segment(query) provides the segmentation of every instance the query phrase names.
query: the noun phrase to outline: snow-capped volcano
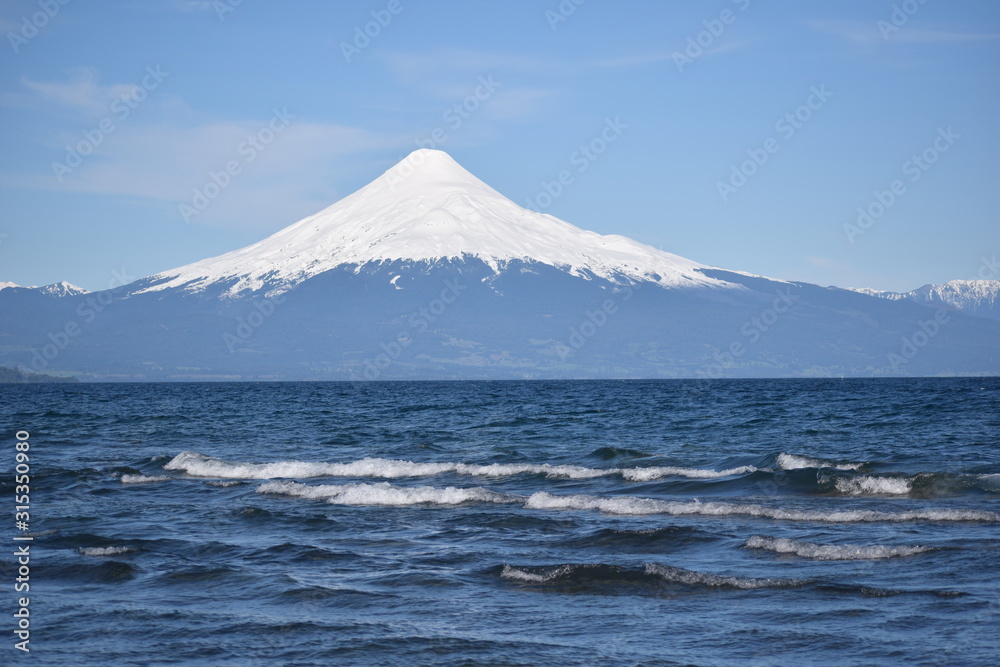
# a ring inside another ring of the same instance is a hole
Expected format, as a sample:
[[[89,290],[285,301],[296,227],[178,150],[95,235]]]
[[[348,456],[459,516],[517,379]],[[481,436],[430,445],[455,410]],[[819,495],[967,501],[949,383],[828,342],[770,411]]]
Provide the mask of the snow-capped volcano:
[[[255,244],[85,298],[70,288],[0,288],[0,364],[67,373],[92,373],[93,379],[232,380],[365,380],[659,377],[952,375],[1000,373],[1000,321],[949,308],[946,322],[923,302],[766,278],[704,265],[614,235],[604,236],[520,207],[477,179],[441,151],[419,150],[343,200]],[[954,305],[953,292],[976,296],[976,303],[995,304],[996,285],[961,285],[932,293]]]
[[[423,149],[415,151],[366,186],[329,207],[290,226],[251,246],[156,275],[139,293],[178,287],[195,292],[217,283],[227,284],[227,296],[262,290],[272,294],[282,292],[316,275],[345,264],[357,266],[398,260],[424,262],[478,258],[500,273],[509,261],[539,262],[583,278],[595,276],[619,283],[652,281],[665,286],[728,286],[697,271],[711,268],[618,235],[603,235],[581,229],[552,216],[525,209],[482,182],[442,151]]]

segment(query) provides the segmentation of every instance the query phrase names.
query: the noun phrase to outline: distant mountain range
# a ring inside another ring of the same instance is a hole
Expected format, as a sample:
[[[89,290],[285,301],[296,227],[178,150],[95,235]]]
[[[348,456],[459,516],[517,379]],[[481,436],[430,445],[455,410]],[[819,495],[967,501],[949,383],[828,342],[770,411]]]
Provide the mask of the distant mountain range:
[[[942,307],[969,314],[1000,320],[1000,280],[953,280],[941,285],[927,285],[908,292],[887,292],[861,288],[855,291],[894,301],[905,300],[934,307]]]
[[[251,246],[100,292],[89,293],[66,283],[27,289],[0,282],[0,364],[79,375],[86,379],[386,379],[790,376],[999,374],[1000,327],[995,309],[998,281],[956,281],[903,294],[841,289],[773,279],[701,264],[618,236],[585,231],[549,215],[523,209],[473,176],[442,151],[418,150],[355,193]]]
[[[40,294],[57,297],[76,296],[90,293],[89,291],[64,281],[43,286],[22,286],[9,282],[0,282],[0,290],[11,288],[25,290],[31,290]]]

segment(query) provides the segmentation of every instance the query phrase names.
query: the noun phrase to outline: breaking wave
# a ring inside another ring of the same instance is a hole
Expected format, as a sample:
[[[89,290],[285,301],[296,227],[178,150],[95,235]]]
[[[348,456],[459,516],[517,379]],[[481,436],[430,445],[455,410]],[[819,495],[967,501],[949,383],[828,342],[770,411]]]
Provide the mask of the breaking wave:
[[[790,521],[826,522],[839,523],[910,521],[971,521],[994,522],[1000,521],[1000,515],[987,511],[947,509],[929,509],[895,512],[872,510],[848,510],[832,511],[789,509],[749,503],[683,501],[671,501],[623,496],[619,497],[602,497],[586,495],[556,495],[546,492],[537,492],[529,497],[525,506],[531,509],[595,510],[611,514],[632,515],[662,514],[676,516],[698,515],[703,516],[745,516]]]
[[[109,547],[98,547],[80,548],[79,551],[82,555],[96,557],[118,555],[138,551],[135,548],[126,546],[113,546]]]
[[[830,468],[848,471],[857,471],[866,464],[855,462],[846,462],[840,463],[823,459],[785,453],[781,453],[776,458],[775,462],[778,467],[784,470],[796,470],[808,468]]]
[[[503,477],[522,474],[540,474],[550,478],[587,479],[618,475],[629,481],[649,481],[669,477],[685,477],[695,479],[711,479],[751,473],[759,469],[750,465],[721,470],[667,466],[600,469],[571,465],[537,464],[471,464],[455,462],[432,462],[424,463],[393,459],[369,458],[347,463],[335,463],[292,461],[265,463],[231,462],[186,450],[164,465],[164,469],[181,471],[193,476],[244,479],[256,479],[334,477],[364,477],[386,479],[434,476],[447,473],[481,477]]]
[[[927,509],[893,512],[860,509],[832,511],[782,508],[750,503],[675,501],[625,496],[605,497],[586,495],[558,495],[547,492],[537,492],[528,497],[501,493],[481,487],[465,488],[410,487],[394,486],[386,482],[370,484],[358,483],[339,485],[312,485],[291,481],[271,481],[258,486],[257,493],[283,495],[329,502],[343,505],[404,506],[424,504],[453,505],[469,502],[502,503],[522,503],[525,509],[556,510],[595,510],[610,514],[625,515],[718,516],[743,516],[788,521],[839,523],[916,521],[965,521],[1000,522],[1000,515],[988,511],[949,509]]]
[[[751,578],[703,573],[676,567],[653,564],[646,564],[645,571],[650,574],[654,574],[669,582],[683,584],[691,586],[701,586],[713,588],[726,588],[746,590],[765,588],[788,588],[806,585],[808,581],[793,579]]]
[[[126,485],[135,484],[143,484],[167,481],[171,480],[172,478],[168,476],[148,476],[140,474],[125,474],[121,476],[121,483]]]
[[[865,475],[854,477],[840,477],[835,480],[835,487],[839,492],[849,495],[902,495],[909,494],[912,489],[912,480],[901,477],[880,477]]]
[[[744,544],[743,548],[767,550],[780,554],[791,554],[816,560],[870,560],[909,556],[935,550],[931,547],[917,546],[853,545],[827,545],[789,539],[757,535],[749,538]]]
[[[406,506],[424,504],[453,505],[469,502],[501,503],[518,502],[518,498],[481,488],[469,488],[399,487],[384,483],[375,484],[311,485],[288,481],[275,481],[263,484],[257,489],[257,493],[283,495],[325,501],[333,504],[379,506]]]

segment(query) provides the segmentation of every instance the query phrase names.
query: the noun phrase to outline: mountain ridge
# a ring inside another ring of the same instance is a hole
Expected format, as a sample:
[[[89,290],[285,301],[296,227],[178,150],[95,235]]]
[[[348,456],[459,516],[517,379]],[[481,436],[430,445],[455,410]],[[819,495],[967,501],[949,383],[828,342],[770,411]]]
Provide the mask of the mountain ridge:
[[[17,289],[30,290],[51,296],[60,297],[84,295],[90,293],[90,291],[72,284],[65,281],[61,281],[43,286],[24,286],[11,282],[0,282],[0,290],[12,288]]]
[[[1000,280],[954,280],[939,284],[927,284],[919,288],[906,292],[881,291],[868,288],[853,288],[854,291],[883,299],[894,301],[905,300],[936,307],[944,307],[973,315],[995,319],[1000,319]]]

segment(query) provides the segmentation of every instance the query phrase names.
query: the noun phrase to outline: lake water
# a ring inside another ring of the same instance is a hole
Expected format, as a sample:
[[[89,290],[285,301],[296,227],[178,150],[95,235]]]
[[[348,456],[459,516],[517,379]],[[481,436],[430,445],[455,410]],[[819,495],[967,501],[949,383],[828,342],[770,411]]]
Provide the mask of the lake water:
[[[2,490],[9,512],[3,572],[8,628],[14,628],[15,536],[31,536],[30,658],[13,649],[16,638],[8,629],[4,655],[39,665],[453,665],[996,664],[1000,635],[1000,381],[995,379],[355,383],[0,385],[5,441]],[[28,533],[14,530],[14,443],[18,429],[31,432],[31,524]]]

